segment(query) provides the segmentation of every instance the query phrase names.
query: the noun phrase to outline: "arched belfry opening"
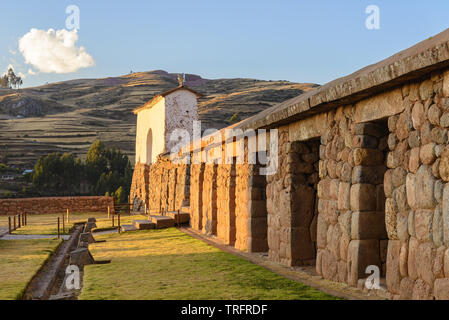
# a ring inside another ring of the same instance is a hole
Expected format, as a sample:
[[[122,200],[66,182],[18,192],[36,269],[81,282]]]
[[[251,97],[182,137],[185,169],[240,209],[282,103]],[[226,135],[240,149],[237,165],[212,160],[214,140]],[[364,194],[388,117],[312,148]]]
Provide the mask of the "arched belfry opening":
[[[150,128],[147,135],[146,144],[146,164],[148,165],[152,164],[152,152],[153,138],[152,129]]]

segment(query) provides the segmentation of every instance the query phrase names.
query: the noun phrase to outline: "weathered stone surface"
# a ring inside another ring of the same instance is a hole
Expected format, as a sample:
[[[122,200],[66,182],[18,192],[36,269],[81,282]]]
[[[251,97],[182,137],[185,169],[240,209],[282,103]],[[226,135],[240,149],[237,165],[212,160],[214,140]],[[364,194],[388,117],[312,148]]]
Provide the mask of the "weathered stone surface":
[[[388,235],[389,239],[396,240],[398,240],[397,229],[397,213],[395,210],[394,202],[393,199],[389,198],[386,201],[385,216],[385,220],[386,228]]]
[[[64,197],[42,198],[6,199],[0,199],[0,215],[17,215],[26,212],[36,214],[65,213],[68,208],[70,212],[91,212],[106,213],[109,206],[113,212],[114,208],[113,197],[95,196],[88,196],[86,197]]]
[[[375,211],[377,206],[376,191],[375,185],[367,184],[356,184],[351,187],[351,196],[350,194],[351,210],[354,211]]]
[[[409,277],[415,280],[418,278],[418,270],[417,259],[418,253],[419,243],[415,238],[411,238],[409,243],[408,260],[408,271]]]
[[[435,179],[432,173],[431,167],[426,165],[422,165],[415,176],[414,183],[407,184],[407,193],[409,197],[409,203],[412,208],[416,207],[420,209],[434,209],[436,202],[434,196],[434,189]],[[413,194],[415,198],[415,201],[412,200]]]
[[[445,71],[443,74],[443,94],[445,97],[449,97],[449,71]]]
[[[375,265],[380,267],[381,263],[379,257],[379,240],[352,240],[349,245],[348,252],[348,284],[355,287],[359,279],[366,277],[365,271],[367,266]]]
[[[317,247],[321,249],[325,249],[327,244],[327,232],[328,226],[323,216],[324,215],[319,214],[318,216],[317,225]]]
[[[394,169],[392,175],[392,183],[394,188],[397,188],[405,184],[406,183],[407,171],[405,170],[401,167]]]
[[[416,102],[412,110],[412,118],[413,126],[415,129],[419,129],[421,126],[423,122],[424,118],[424,113],[425,113],[423,104],[420,102]]]
[[[449,300],[449,279],[437,279],[434,286],[435,298],[438,300]]]
[[[399,268],[401,277],[404,278],[408,276],[408,245],[407,243],[403,243],[400,250],[399,259]]]
[[[394,190],[393,194],[393,198],[395,207],[395,211],[403,213],[408,211],[409,207],[407,203],[406,189],[406,185],[402,185]]]
[[[386,275],[386,279],[387,287],[389,291],[395,294],[400,294],[400,289],[401,277],[399,268],[399,264],[401,245],[400,241],[394,240],[390,240],[388,246],[387,266]]]
[[[446,247],[444,246],[440,246],[436,251],[435,261],[434,262],[433,269],[433,273],[437,279],[439,278],[443,278],[445,277],[444,272],[444,256],[446,251]]]
[[[354,212],[352,215],[351,238],[354,240],[382,239],[388,238],[385,227],[385,214],[378,212]]]
[[[409,169],[412,173],[416,173],[418,171],[420,164],[420,148],[419,147],[411,149],[410,153],[409,164]]]
[[[384,176],[384,184],[383,182],[384,190],[385,197],[392,198],[393,188],[392,178],[393,170],[391,169],[389,170],[387,170]]]
[[[339,184],[338,199],[338,210],[349,210],[350,208],[350,185],[351,184],[342,182]]]
[[[420,152],[420,158],[422,163],[427,165],[431,165],[435,160],[436,159],[435,150],[435,144],[433,143],[431,143],[421,147]]]
[[[444,243],[444,231],[443,220],[442,211],[440,207],[437,207],[434,212],[432,226],[433,237],[432,238],[434,244],[439,247],[443,245]]]
[[[440,121],[440,125],[444,128],[448,128],[449,126],[449,113],[445,113],[441,116]]]
[[[415,281],[413,279],[409,278],[405,278],[401,280],[400,289],[400,299],[403,300],[411,300],[413,297],[413,290]]]
[[[424,281],[420,279],[419,279],[417,280],[416,280],[414,285],[412,297],[413,300],[432,300],[432,288]]]
[[[433,271],[433,266],[436,252],[433,248],[431,243],[423,243],[418,247],[417,264],[418,276],[425,281],[432,288],[435,278]]]
[[[359,148],[354,150],[354,155],[353,153],[354,161],[354,165],[357,166],[376,166],[382,164],[383,162],[384,155],[383,154],[380,150],[374,149],[365,149]]]
[[[445,144],[447,141],[447,131],[438,127],[432,129],[431,134],[433,142],[434,142],[437,144]]]
[[[415,227],[416,235],[417,239],[421,242],[428,242],[432,241],[432,228],[433,214],[434,214],[433,210],[419,210],[415,211]]]
[[[353,139],[353,143],[352,144],[354,148],[361,148],[376,149],[378,146],[378,140],[374,137],[366,135],[355,135]]]
[[[433,95],[433,82],[430,80],[426,80],[422,82],[419,88],[419,90],[420,96],[422,100],[426,100],[432,97]]]
[[[420,147],[421,143],[421,140],[419,131],[411,131],[408,138],[408,143],[411,149],[412,148]]]
[[[397,224],[396,228],[397,234],[398,239],[403,243],[407,242],[409,238],[408,227],[408,212],[404,212],[402,213],[397,214]]]
[[[443,191],[442,209],[443,231],[443,235],[445,244],[448,245],[449,243],[449,184],[446,184]]]
[[[397,146],[398,140],[395,134],[393,133],[394,134],[390,134],[388,138],[388,146],[391,151],[395,150],[396,146]]]
[[[386,170],[385,166],[374,166],[370,167],[364,166],[356,166],[352,171],[352,184],[372,184],[374,185],[383,183],[384,177]]]
[[[399,117],[399,118],[396,125],[396,134],[399,140],[401,140],[401,141],[408,138],[410,130],[412,129],[410,124],[408,123],[405,112],[404,114],[403,112]]]
[[[440,174],[441,178],[446,182],[449,182],[449,146],[447,146],[442,152],[440,162],[440,168],[439,166]]]
[[[434,105],[431,105],[428,111],[428,118],[431,124],[436,125],[434,126],[439,126],[440,122],[441,112],[437,105],[436,104],[432,104]]]

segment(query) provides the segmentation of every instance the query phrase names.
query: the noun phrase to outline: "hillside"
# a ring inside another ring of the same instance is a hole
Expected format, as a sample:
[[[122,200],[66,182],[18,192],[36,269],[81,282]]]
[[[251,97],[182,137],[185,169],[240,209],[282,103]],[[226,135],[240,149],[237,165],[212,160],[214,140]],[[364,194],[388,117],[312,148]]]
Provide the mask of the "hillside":
[[[134,153],[135,129],[136,118],[132,113],[133,109],[143,104],[157,94],[178,86],[176,74],[170,74],[164,71],[159,70],[103,79],[81,79],[49,84],[43,86],[23,89],[19,91],[0,89],[0,158],[6,155],[10,164],[31,168],[39,156],[54,152],[70,152],[83,156],[92,142],[97,139],[105,141],[108,146],[115,146],[132,157]],[[186,85],[203,94],[199,107],[199,116],[203,123],[203,130],[207,128],[222,128],[228,125],[228,119],[238,112],[240,119],[245,119],[275,104],[299,95],[317,86],[313,84],[300,84],[283,81],[264,81],[252,79],[226,79],[208,80],[196,75],[186,75]]]

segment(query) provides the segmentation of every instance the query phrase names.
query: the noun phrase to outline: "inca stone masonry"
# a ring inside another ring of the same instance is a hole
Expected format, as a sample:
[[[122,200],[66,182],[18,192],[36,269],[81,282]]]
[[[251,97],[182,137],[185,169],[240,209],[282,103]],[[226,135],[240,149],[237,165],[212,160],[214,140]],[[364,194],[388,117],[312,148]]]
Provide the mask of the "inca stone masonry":
[[[179,153],[179,157],[198,156],[204,163],[175,163],[170,159],[167,136],[176,128],[191,128],[192,121],[197,119],[197,93],[183,86],[159,96],[135,111],[138,117],[136,160],[131,196],[135,203],[144,203],[151,212],[173,211],[189,205],[191,228],[217,238],[227,244],[247,252],[268,252],[269,259],[287,266],[315,265],[317,273],[326,279],[356,286],[367,277],[366,266],[377,265],[386,281],[390,299],[449,299],[449,150],[448,139],[449,117],[449,29],[440,34],[382,61],[269,109],[236,125],[237,129],[278,129],[278,169],[275,174],[267,176],[260,175],[259,165],[246,162],[242,164],[216,164],[205,161],[208,154],[235,144],[233,140],[217,144],[204,138],[196,149],[193,144]]]

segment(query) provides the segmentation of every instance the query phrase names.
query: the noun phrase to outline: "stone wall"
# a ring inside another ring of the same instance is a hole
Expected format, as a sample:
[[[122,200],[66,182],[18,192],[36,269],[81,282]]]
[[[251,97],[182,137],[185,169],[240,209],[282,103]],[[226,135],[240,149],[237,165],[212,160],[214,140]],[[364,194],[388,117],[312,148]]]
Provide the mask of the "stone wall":
[[[387,265],[387,282],[388,288],[395,298],[410,299],[449,299],[449,186],[449,147],[447,146],[449,121],[449,87],[443,88],[443,81],[449,81],[447,73],[435,73],[431,77],[402,86],[402,94],[404,109],[402,113],[389,118],[389,128],[391,133],[388,140],[390,151],[388,155],[388,170],[385,176],[386,212],[386,223],[389,239]]]
[[[217,237],[226,244],[230,245],[234,245],[236,240],[236,169],[235,164],[223,164],[218,166],[217,173]]]
[[[203,203],[202,208],[202,221],[203,233],[209,235],[217,235],[217,170],[218,164],[206,164],[205,167],[204,174],[202,200]]]
[[[0,215],[15,215],[23,213],[32,214],[44,214],[65,213],[68,208],[71,212],[86,213],[93,212],[99,212],[106,213],[109,206],[113,212],[114,208],[114,201],[112,197],[57,197],[53,198],[38,198],[16,199],[0,199]]]
[[[248,151],[245,144],[245,163],[234,165],[202,163],[181,167],[162,157],[150,167],[137,166],[131,192],[157,210],[176,208],[182,203],[190,202],[191,227],[210,236],[216,236],[226,243],[250,252],[268,252],[269,259],[289,266],[316,264],[316,271],[323,278],[356,286],[363,286],[369,266],[378,267],[380,276],[386,278],[387,289],[392,299],[449,299],[449,41],[449,30],[390,58],[318,88],[314,91],[290,100],[237,125],[239,129],[277,128],[279,146],[277,171],[271,176],[260,176],[258,166],[247,163]],[[206,138],[195,152],[211,155],[207,150],[221,149]]]
[[[205,167],[204,162],[200,164],[192,164],[190,169],[191,173],[190,184],[190,224],[192,228],[198,231],[202,231],[203,227],[203,193],[204,171]]]

